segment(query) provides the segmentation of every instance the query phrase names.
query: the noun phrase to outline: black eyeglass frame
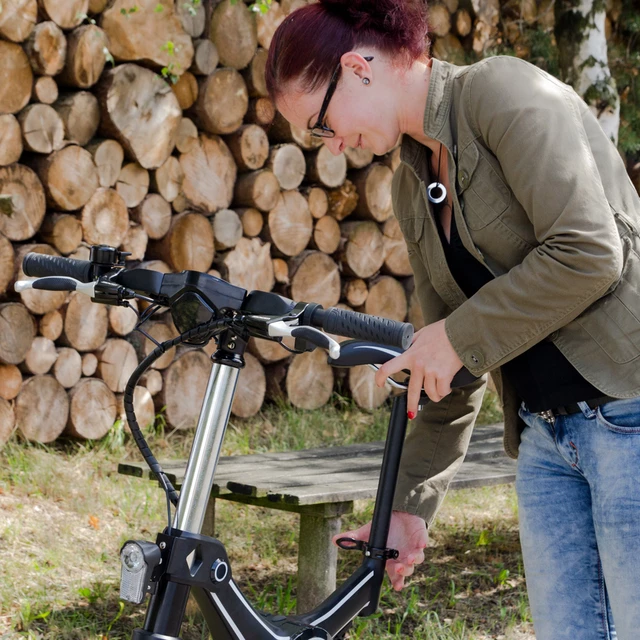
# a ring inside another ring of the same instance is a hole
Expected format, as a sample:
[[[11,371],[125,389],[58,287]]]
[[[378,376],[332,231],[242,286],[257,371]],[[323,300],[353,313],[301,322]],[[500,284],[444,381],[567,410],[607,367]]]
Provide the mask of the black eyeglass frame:
[[[318,117],[316,124],[309,130],[312,137],[325,138],[331,138],[335,137],[335,131],[323,124],[330,101],[336,89],[338,80],[340,75],[341,66],[341,62],[339,62],[331,77]],[[368,62],[373,60],[375,56],[365,56],[364,59]]]

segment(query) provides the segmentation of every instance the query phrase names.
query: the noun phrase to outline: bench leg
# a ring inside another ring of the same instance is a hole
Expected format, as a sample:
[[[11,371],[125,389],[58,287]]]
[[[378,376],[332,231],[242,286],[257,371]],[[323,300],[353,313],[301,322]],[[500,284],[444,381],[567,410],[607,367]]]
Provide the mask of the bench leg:
[[[336,583],[337,547],[333,545],[331,541],[333,536],[340,532],[341,522],[341,516],[327,517],[300,514],[300,527],[298,561],[297,600],[297,613],[303,613],[308,611],[319,604],[336,589]]]

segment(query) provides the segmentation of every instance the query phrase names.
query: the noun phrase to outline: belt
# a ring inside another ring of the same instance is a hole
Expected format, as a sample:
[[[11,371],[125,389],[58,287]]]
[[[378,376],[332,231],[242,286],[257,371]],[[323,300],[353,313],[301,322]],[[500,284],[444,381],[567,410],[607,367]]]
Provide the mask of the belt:
[[[560,415],[569,415],[581,412],[578,402],[565,405],[556,407],[552,409],[538,412],[540,416],[547,420]],[[584,401],[592,410],[599,406],[619,399],[608,396],[601,396],[596,398]]]

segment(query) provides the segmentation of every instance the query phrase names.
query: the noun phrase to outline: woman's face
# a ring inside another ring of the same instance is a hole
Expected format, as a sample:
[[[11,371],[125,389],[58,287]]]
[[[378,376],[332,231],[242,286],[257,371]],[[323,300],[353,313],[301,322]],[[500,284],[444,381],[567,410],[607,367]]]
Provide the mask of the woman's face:
[[[343,55],[341,60],[342,68],[335,90],[327,108],[324,124],[335,132],[335,137],[323,139],[326,145],[335,156],[347,147],[368,149],[381,156],[394,147],[400,134],[396,116],[394,95],[391,89],[390,76],[393,72],[380,53],[375,51],[363,51],[362,55],[357,52],[349,52]],[[287,87],[275,105],[287,121],[301,129],[310,129],[315,125],[329,84],[328,82],[312,93],[305,93],[294,83]],[[371,62],[367,62],[363,56],[373,55]],[[369,83],[364,85],[363,78],[368,78]]]

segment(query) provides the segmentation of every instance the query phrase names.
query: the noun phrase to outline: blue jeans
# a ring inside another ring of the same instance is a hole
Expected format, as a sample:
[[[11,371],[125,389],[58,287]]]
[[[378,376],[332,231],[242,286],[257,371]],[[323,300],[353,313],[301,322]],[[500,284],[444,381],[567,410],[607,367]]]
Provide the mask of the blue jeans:
[[[581,413],[556,417],[551,423],[521,407],[520,415],[526,424],[520,445],[516,481],[519,511],[520,533],[527,587],[537,640],[636,640],[640,638],[640,397],[607,403],[593,410],[585,403],[579,403]]]

